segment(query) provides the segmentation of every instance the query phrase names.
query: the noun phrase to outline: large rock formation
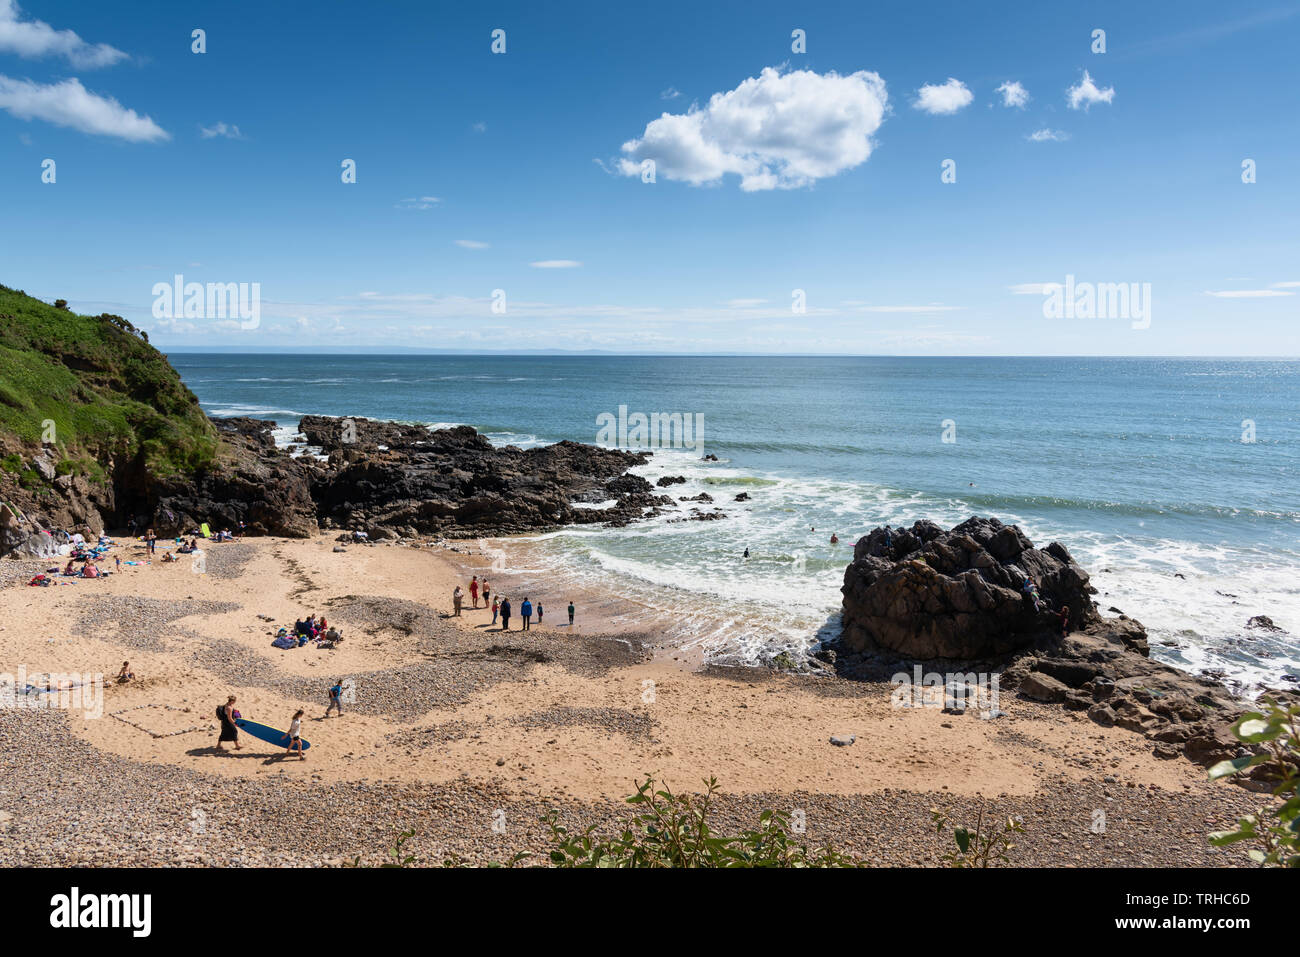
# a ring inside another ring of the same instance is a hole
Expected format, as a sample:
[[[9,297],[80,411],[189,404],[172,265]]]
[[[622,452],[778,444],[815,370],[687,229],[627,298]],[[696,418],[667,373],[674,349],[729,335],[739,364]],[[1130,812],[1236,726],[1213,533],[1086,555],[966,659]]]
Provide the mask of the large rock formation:
[[[1044,633],[1061,630],[1057,613],[1065,605],[1076,628],[1098,619],[1087,574],[1058,542],[1037,550],[1016,526],[1008,526],[995,519],[973,518],[947,531],[929,521],[918,521],[909,529],[877,528],[856,543],[853,562],[846,569],[843,588],[843,645],[851,651],[885,650],[916,659],[981,659],[1027,646]],[[1038,611],[1021,589],[1026,577],[1034,579],[1042,602]]]
[[[467,536],[516,532],[574,523],[627,524],[672,500],[656,494],[649,482],[626,471],[647,461],[647,455],[567,442],[524,450],[512,446],[497,448],[472,428],[464,426],[434,431],[423,426],[310,416],[301,420],[300,429],[309,444],[319,446],[328,457],[328,467],[313,471],[312,490],[322,525],[361,529],[380,534]],[[611,501],[614,506],[600,509],[580,506]]]
[[[1145,735],[1160,758],[1186,757],[1205,766],[1250,752],[1229,731],[1245,704],[1217,682],[1151,660],[1145,631],[1140,623],[1124,615],[1103,618],[1092,601],[1088,575],[1058,542],[1037,550],[1018,528],[991,519],[973,518],[948,531],[923,520],[906,529],[877,529],[858,542],[843,585],[843,632],[837,647],[820,653],[847,677],[885,681],[919,661],[933,662],[932,671],[952,666],[959,684],[978,672],[998,675],[1000,691],[1080,712],[1098,725],[1121,727]],[[1036,613],[1020,588],[1027,575],[1036,582],[1045,607]],[[1071,632],[1063,636],[1057,614],[1063,605],[1070,609]],[[1285,689],[1268,692],[1282,701],[1300,701],[1300,694]],[[1269,786],[1261,771],[1243,781],[1262,790]]]

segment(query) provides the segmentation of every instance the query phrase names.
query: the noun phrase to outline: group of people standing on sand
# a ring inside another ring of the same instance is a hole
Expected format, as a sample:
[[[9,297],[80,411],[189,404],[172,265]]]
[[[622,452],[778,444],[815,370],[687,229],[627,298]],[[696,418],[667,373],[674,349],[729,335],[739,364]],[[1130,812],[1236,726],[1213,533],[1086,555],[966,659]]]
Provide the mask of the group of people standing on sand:
[[[485,578],[481,583],[475,574],[468,586],[473,608],[479,609],[480,592],[484,609],[492,609],[492,626],[500,622],[501,630],[509,630],[509,625],[514,609],[508,597],[504,598],[493,598],[489,581]],[[535,612],[537,624],[542,625],[544,618],[544,606],[540,600],[534,604],[529,597],[525,596],[519,607],[521,630],[530,630]],[[453,617],[460,617],[463,609],[464,591],[458,583],[453,592]],[[573,628],[576,612],[575,605],[570,601],[567,608],[569,626]]]

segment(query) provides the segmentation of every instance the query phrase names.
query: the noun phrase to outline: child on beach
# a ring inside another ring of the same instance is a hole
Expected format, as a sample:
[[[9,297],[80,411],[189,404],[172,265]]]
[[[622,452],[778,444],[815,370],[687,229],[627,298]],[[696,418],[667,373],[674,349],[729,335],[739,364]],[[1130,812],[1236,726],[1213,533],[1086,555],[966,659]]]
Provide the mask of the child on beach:
[[[540,601],[536,604],[537,617],[537,621],[540,626],[543,620],[543,614],[544,610],[542,605]]]
[[[575,607],[572,601],[570,601],[567,609],[569,626],[572,628],[575,616]]]
[[[491,624],[495,625],[497,623],[499,611],[499,601],[494,599],[491,606],[492,610],[492,620]]]
[[[286,755],[290,754],[296,746],[301,761],[306,759],[302,749],[301,730],[301,719],[305,712],[300,708],[294,715],[291,721],[289,731],[287,735],[289,743],[286,749]]]
[[[472,578],[469,588],[474,609],[478,607],[478,601],[479,583],[476,575],[472,577]]]

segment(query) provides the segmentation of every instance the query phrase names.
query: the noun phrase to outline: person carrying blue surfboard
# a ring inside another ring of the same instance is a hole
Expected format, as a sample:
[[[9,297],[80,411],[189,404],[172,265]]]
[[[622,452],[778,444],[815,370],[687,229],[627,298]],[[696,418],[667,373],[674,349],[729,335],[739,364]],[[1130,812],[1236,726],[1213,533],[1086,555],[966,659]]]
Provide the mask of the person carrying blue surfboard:
[[[305,756],[301,734],[301,720],[304,714],[303,710],[299,709],[294,715],[291,721],[289,730],[286,736],[289,742],[285,752],[286,756],[297,750],[300,760],[305,760]]]
[[[219,739],[216,746],[219,751],[223,751],[222,742],[233,741],[236,750],[242,749],[238,739],[238,728],[235,723],[234,705],[237,698],[231,694],[226,704],[217,709],[217,715],[221,723],[221,729]]]

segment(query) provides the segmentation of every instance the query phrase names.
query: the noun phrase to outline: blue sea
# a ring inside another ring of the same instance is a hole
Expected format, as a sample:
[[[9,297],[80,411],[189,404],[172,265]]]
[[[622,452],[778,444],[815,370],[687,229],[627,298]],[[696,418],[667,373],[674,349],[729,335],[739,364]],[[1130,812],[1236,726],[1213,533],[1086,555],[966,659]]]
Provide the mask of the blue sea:
[[[1220,673],[1248,689],[1300,674],[1300,361],[1213,359],[517,356],[513,357],[175,354],[169,357],[210,415],[274,418],[288,442],[300,415],[309,413],[476,427],[496,443],[526,447],[567,439],[594,443],[611,417],[678,413],[701,425],[689,448],[658,448],[642,475],[684,475],[688,481],[665,490],[675,498],[708,492],[728,518],[710,522],[675,521],[698,504],[626,529],[577,528],[505,543],[512,559],[555,581],[618,596],[630,619],[649,616],[671,629],[675,641],[720,660],[755,661],[782,649],[807,649],[836,631],[843,570],[857,536],[880,524],[907,525],[920,518],[950,525],[978,514],[1018,523],[1036,543],[1059,539],[1092,574],[1101,609],[1116,607],[1148,626],[1154,656],[1194,672]],[[1267,615],[1290,634],[1273,635],[1244,627],[1253,615]]]

